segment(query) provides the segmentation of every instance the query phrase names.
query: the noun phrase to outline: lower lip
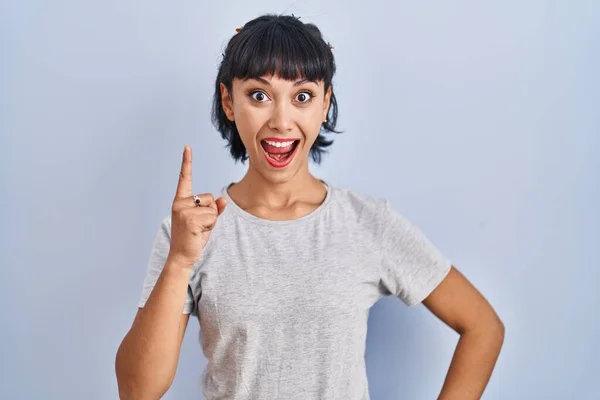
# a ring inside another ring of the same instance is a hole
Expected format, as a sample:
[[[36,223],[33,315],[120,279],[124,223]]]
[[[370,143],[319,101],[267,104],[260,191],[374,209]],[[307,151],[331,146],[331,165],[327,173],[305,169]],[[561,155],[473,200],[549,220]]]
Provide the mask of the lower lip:
[[[284,160],[280,161],[270,158],[268,154],[263,148],[263,152],[267,162],[273,167],[276,168],[283,168],[290,164],[294,157],[299,147],[300,143],[296,144],[294,149],[290,155],[289,157]]]

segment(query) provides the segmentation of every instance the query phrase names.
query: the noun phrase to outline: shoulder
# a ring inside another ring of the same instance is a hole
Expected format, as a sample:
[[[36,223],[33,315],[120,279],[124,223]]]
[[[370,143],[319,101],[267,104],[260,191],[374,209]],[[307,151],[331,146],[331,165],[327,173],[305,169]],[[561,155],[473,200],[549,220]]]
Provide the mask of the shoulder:
[[[363,193],[353,190],[341,187],[332,187],[332,209],[335,209],[344,214],[342,217],[359,222],[361,228],[372,228],[380,234],[391,229],[408,233],[418,228],[415,224],[408,219],[402,212],[395,207],[389,199],[382,197]]]
[[[171,216],[165,216],[159,222],[155,232],[155,246],[158,245],[170,242],[171,232]]]
[[[384,229],[393,211],[387,199],[378,196],[362,193],[358,191],[341,187],[332,187],[331,192],[332,212],[339,213],[341,217],[349,221],[356,221],[360,226],[360,228],[371,230],[375,232],[379,232]]]
[[[365,213],[376,214],[381,212],[386,206],[387,201],[383,198],[359,192],[351,189],[340,187],[331,187],[331,200],[334,205],[338,207],[342,207],[357,213]]]
[[[170,215],[168,216],[164,216],[160,222],[160,229],[164,231],[170,236],[171,222],[171,217]]]

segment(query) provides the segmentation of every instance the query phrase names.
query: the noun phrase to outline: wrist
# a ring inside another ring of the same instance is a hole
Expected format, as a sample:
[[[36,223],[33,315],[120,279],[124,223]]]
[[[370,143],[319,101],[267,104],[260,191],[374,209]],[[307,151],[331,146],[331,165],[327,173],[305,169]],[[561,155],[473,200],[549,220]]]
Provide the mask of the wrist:
[[[176,254],[169,254],[167,258],[166,263],[164,268],[167,269],[183,270],[187,271],[191,271],[194,267],[195,261],[189,259]]]

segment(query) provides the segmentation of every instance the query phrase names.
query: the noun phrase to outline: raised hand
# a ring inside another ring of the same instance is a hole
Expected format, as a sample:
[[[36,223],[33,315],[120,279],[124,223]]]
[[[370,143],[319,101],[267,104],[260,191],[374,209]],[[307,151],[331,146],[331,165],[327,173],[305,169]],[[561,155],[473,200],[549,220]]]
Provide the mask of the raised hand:
[[[192,152],[190,146],[185,146],[179,180],[175,197],[172,207],[171,224],[171,242],[169,254],[170,258],[179,260],[187,268],[192,268],[194,264],[199,258],[203,249],[208,241],[211,231],[215,227],[218,218],[224,210],[226,205],[226,200],[223,196],[215,200],[211,194],[203,194],[193,195],[192,188]]]

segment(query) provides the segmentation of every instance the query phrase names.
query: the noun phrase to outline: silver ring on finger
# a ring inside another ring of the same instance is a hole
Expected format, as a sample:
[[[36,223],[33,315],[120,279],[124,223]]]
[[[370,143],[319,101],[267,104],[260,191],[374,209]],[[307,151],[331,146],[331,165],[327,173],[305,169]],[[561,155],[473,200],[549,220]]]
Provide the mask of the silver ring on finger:
[[[192,199],[193,199],[196,206],[198,207],[202,207],[201,200],[199,196],[197,195],[193,195]]]

